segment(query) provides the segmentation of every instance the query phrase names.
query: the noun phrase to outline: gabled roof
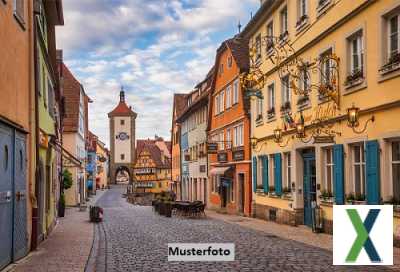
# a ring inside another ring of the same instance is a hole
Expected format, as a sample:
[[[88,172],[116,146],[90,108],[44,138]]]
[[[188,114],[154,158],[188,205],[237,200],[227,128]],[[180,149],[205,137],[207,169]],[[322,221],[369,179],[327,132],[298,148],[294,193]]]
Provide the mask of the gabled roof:
[[[137,115],[130,106],[129,108],[125,101],[125,94],[123,90],[121,90],[120,95],[120,100],[118,105],[109,113],[108,114],[109,117],[116,116],[135,116]]]
[[[156,141],[154,140],[149,139],[145,140],[139,140],[138,138],[137,142],[136,153],[137,158],[136,159],[140,156],[143,151],[148,151],[157,168],[170,168],[171,164],[171,161],[166,157],[165,156],[163,161],[162,156],[163,155],[160,149],[156,144]]]
[[[181,115],[185,108],[186,102],[186,94],[174,94],[173,110],[174,112],[173,114],[175,119]]]
[[[241,72],[246,71],[249,69],[249,41],[239,36],[235,36],[234,38],[230,39],[225,42],[227,46],[231,51],[233,57]]]

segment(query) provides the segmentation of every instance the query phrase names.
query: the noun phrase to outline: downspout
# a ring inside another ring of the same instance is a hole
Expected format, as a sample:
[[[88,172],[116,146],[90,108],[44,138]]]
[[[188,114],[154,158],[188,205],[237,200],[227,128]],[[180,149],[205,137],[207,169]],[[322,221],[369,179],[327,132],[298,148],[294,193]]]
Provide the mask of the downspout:
[[[39,216],[38,204],[40,200],[39,189],[37,185],[40,183],[39,170],[39,164],[40,156],[39,158],[40,141],[39,136],[40,132],[39,125],[39,81],[38,56],[39,54],[37,44],[37,17],[36,19],[37,11],[37,7],[38,3],[35,0],[33,7],[33,37],[34,65],[35,103],[34,107],[35,115],[35,136],[36,148],[35,153],[36,159],[35,182],[35,191],[36,203],[35,207],[32,207],[32,222],[31,245],[31,250],[36,250],[38,243],[38,225],[40,219]]]

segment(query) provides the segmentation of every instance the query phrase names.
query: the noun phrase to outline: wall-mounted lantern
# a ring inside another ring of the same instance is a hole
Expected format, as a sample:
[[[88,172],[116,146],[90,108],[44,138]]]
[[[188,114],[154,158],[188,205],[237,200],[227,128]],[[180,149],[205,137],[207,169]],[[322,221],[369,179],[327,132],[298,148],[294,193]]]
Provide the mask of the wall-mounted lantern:
[[[351,129],[352,127],[353,132],[357,134],[360,134],[366,131],[367,126],[369,122],[373,122],[375,121],[375,117],[373,116],[369,119],[366,122],[362,130],[358,130],[355,128],[359,127],[359,113],[360,109],[353,104],[352,107],[347,109],[347,119],[348,125]]]

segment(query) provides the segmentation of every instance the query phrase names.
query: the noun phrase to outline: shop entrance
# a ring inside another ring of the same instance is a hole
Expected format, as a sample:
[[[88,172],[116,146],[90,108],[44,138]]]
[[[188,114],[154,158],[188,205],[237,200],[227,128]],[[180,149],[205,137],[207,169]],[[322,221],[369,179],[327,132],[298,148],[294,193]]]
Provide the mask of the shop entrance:
[[[238,176],[238,195],[239,199],[238,204],[239,211],[240,213],[244,213],[244,209],[245,193],[244,182],[245,184],[245,177],[243,173],[239,173]]]
[[[303,185],[304,207],[304,224],[311,227],[312,225],[312,208],[316,203],[316,170],[315,155],[314,151],[310,151],[312,152],[307,152],[303,153],[304,168],[303,175]]]

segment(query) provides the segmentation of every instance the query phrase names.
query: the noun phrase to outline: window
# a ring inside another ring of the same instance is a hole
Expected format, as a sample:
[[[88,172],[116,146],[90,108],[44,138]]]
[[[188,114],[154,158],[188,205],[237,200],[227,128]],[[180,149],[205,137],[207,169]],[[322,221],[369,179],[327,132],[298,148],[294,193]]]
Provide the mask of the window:
[[[261,61],[261,56],[262,58],[261,51],[261,34],[259,34],[256,38],[256,44],[255,42],[256,50],[256,62]]]
[[[310,82],[309,75],[306,69],[304,69],[300,71],[300,77],[299,84],[298,88],[303,91],[304,91],[305,94],[310,90]],[[309,98],[308,95],[300,95],[299,94],[297,104],[301,107],[308,103],[309,102]]]
[[[282,78],[282,105],[284,108],[284,110],[286,110],[290,109],[291,93],[290,94],[289,81],[289,77],[288,75]]]
[[[400,34],[399,27],[400,23],[399,22],[399,18],[400,18],[399,14],[397,14],[388,19],[388,24],[389,22],[388,28],[389,32],[388,34],[389,42],[388,40],[389,47],[388,56],[389,54],[389,59],[394,58],[399,52],[399,32]]]
[[[125,125],[125,120],[121,119],[123,120],[120,120],[120,125]]]
[[[291,154],[289,151],[288,153],[284,153],[285,167],[285,178],[283,191],[286,192],[290,192],[291,190],[291,168],[292,164],[291,159]]]
[[[237,80],[236,79],[233,85],[233,105],[238,103],[239,95],[239,81]]]
[[[256,114],[256,120],[261,120],[263,116],[262,117],[263,109],[263,99],[257,98]]]
[[[220,112],[223,112],[224,110],[224,104],[225,92],[224,90],[220,92],[220,101],[219,99],[220,107]]]
[[[332,55],[332,48],[331,48],[327,50],[320,55],[321,60],[321,69],[320,80],[322,84],[330,84],[331,76],[332,63],[330,59],[329,58],[330,55]]]
[[[280,13],[281,31],[281,39],[283,39],[287,36],[288,32],[288,13],[286,5],[281,11]]]
[[[125,154],[121,154],[121,156],[120,154],[121,160],[125,160]]]
[[[215,99],[214,106],[215,104],[215,115],[218,115],[220,111],[219,106],[220,106],[219,101],[219,94],[217,94],[214,99]]]
[[[365,160],[364,145],[362,144],[358,144],[353,146],[353,170],[354,192],[356,196],[356,199],[360,199],[360,197],[365,197]]]
[[[256,166],[257,171],[256,175],[257,177],[256,184],[256,189],[262,189],[263,187],[263,181],[262,174],[264,170],[263,169],[263,161],[261,156],[257,157],[257,168]]]
[[[219,76],[221,76],[223,74],[224,68],[223,64],[220,64],[219,71]]]
[[[275,95],[274,84],[272,84],[268,86],[268,109],[270,113],[274,112],[275,110]]]
[[[399,203],[400,199],[400,141],[394,141],[391,146],[392,148],[391,156],[392,168],[392,172],[393,192],[393,200],[397,203]]]
[[[20,22],[20,23],[24,24],[24,1],[26,0],[14,0],[14,13],[17,18]]]
[[[232,86],[228,86],[226,90],[226,100],[225,98],[226,109],[230,108],[232,104],[231,102],[232,100]]]
[[[234,127],[233,144],[234,147],[238,147],[243,146],[243,125],[239,125],[239,126]]]
[[[231,140],[232,142],[231,135],[231,130],[229,127],[226,132],[226,147],[227,149],[231,149]]]
[[[224,133],[223,131],[219,133],[218,136],[218,149],[220,150],[224,150]]]
[[[231,68],[232,66],[232,56],[229,56],[227,60],[228,66],[228,68]]]
[[[267,53],[270,53],[272,50],[274,45],[273,40],[274,33],[273,28],[273,21],[272,21],[268,23],[267,28],[267,44],[266,49]]]
[[[358,31],[358,32],[348,38],[349,47],[350,51],[349,58],[350,56],[350,72],[349,74],[355,75],[358,73],[362,73],[363,71],[363,60],[364,56],[363,39],[363,33],[362,31]]]
[[[300,22],[304,17],[302,16],[307,16],[307,0],[298,0],[298,17]]]
[[[333,189],[333,174],[334,168],[333,155],[333,151],[332,147],[330,147],[323,150],[324,158],[324,181],[323,188],[325,192],[329,195],[332,195]]]
[[[217,193],[218,191],[218,176],[214,175],[212,177],[212,192]]]

